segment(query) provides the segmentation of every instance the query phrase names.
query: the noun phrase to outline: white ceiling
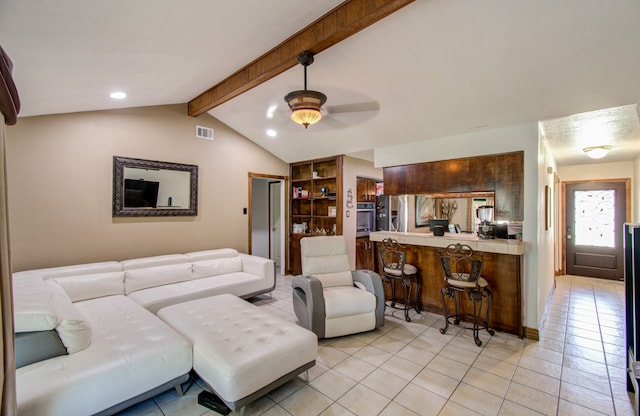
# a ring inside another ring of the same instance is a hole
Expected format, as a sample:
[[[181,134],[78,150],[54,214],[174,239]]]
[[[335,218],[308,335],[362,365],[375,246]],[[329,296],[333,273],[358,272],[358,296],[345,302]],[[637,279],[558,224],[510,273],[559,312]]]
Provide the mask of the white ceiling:
[[[418,0],[318,55],[308,70],[308,88],[324,92],[328,97],[325,118],[307,130],[289,120],[284,94],[303,87],[303,70],[300,65],[210,111],[213,116],[287,162],[338,154],[372,155],[371,149],[396,143],[419,141],[477,130],[543,120],[542,128],[559,165],[590,163],[580,150],[588,144],[611,144],[615,147],[603,162],[632,160],[640,154],[640,130],[636,105],[640,100],[640,23],[640,3],[636,0],[485,0]],[[14,62],[14,74],[22,101],[22,116],[187,102],[340,4],[341,0],[318,0],[302,3],[298,0],[171,1],[161,0],[62,1],[0,0],[0,43]],[[364,103],[379,105],[379,110],[333,114],[330,109],[343,105]],[[575,116],[571,115],[622,106],[605,112],[602,127],[594,128],[594,114]],[[129,97],[120,103],[107,97],[112,90],[125,90]],[[271,105],[278,105],[273,120],[265,117]],[[601,131],[596,138],[585,139],[584,132]],[[269,127],[279,132],[275,139],[265,135]]]

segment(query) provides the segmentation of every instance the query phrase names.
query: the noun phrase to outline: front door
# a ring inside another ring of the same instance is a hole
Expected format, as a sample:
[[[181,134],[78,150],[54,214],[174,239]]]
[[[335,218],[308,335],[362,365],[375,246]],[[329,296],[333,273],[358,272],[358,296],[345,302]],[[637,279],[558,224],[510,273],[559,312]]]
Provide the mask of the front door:
[[[566,185],[566,260],[567,274],[610,279],[623,279],[623,225],[626,219],[626,181],[612,181],[610,182],[588,182],[570,183]]]

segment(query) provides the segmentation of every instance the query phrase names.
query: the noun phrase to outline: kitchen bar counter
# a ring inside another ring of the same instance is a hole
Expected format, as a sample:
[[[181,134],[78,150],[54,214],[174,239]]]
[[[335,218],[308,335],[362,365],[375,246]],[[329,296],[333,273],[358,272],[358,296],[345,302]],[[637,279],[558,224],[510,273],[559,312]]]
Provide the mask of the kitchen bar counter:
[[[430,233],[393,232],[380,231],[370,233],[369,239],[377,243],[391,237],[406,246],[407,255],[406,262],[417,267],[422,281],[422,289],[419,295],[419,303],[424,311],[442,314],[441,290],[444,285],[444,279],[439,257],[439,250],[450,244],[460,243],[469,245],[473,250],[483,254],[483,268],[482,275],[488,282],[493,295],[493,302],[490,321],[490,328],[523,337],[524,333],[522,314],[521,269],[521,258],[524,253],[524,242],[517,240],[495,239],[481,239],[474,234],[461,234],[446,233],[441,238]],[[463,309],[472,307],[470,302],[462,302]],[[386,283],[385,291],[389,290]]]
[[[468,245],[475,251],[480,251],[488,253],[506,254],[513,255],[520,255],[524,254],[524,243],[519,240],[495,239],[481,239],[476,234],[466,233],[447,233],[443,236],[435,236],[431,233],[395,232],[391,231],[370,232],[369,239],[372,241],[380,242],[387,238],[392,238],[403,244],[443,248],[451,244],[459,243]]]

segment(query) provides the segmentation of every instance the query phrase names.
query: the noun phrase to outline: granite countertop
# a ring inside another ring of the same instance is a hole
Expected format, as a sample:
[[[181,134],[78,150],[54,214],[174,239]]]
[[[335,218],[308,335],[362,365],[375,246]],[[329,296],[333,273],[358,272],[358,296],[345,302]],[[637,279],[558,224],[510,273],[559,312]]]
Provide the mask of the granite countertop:
[[[524,244],[521,240],[499,239],[481,239],[476,234],[464,233],[447,233],[443,236],[435,236],[431,233],[400,232],[388,231],[376,231],[369,234],[369,240],[379,242],[387,238],[392,238],[403,244],[443,248],[451,244],[459,243],[468,245],[474,250],[491,253],[514,255],[524,255]]]

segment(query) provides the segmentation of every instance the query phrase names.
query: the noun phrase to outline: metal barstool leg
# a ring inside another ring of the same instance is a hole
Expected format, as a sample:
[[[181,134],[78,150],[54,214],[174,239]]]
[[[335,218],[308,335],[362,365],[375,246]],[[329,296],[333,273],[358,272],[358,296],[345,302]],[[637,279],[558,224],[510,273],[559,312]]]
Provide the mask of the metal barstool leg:
[[[411,291],[412,287],[411,286],[411,280],[406,278],[402,278],[402,284],[404,291],[404,310],[405,320],[406,322],[410,322],[411,320],[409,316],[410,303]]]
[[[445,326],[444,328],[440,328],[440,332],[441,334],[445,334],[447,332],[449,324],[449,316],[446,304],[445,297],[445,293],[447,293],[449,289],[447,287],[443,287],[441,290],[441,297],[443,308],[444,315],[445,319]]]
[[[494,330],[490,329],[488,323],[489,323],[490,313],[492,305],[492,292],[487,288],[486,290],[485,288],[487,295],[487,308],[485,320],[485,328],[488,333],[492,336],[494,336],[495,332]]]
[[[416,274],[416,291],[414,297],[414,308],[417,313],[421,313],[421,309],[418,302],[419,295],[422,291],[422,281],[420,276]]]
[[[482,342],[479,337],[480,321],[480,315],[482,311],[482,305],[483,293],[480,291],[470,291],[469,295],[473,303],[473,332],[474,340],[477,346],[482,346]]]

